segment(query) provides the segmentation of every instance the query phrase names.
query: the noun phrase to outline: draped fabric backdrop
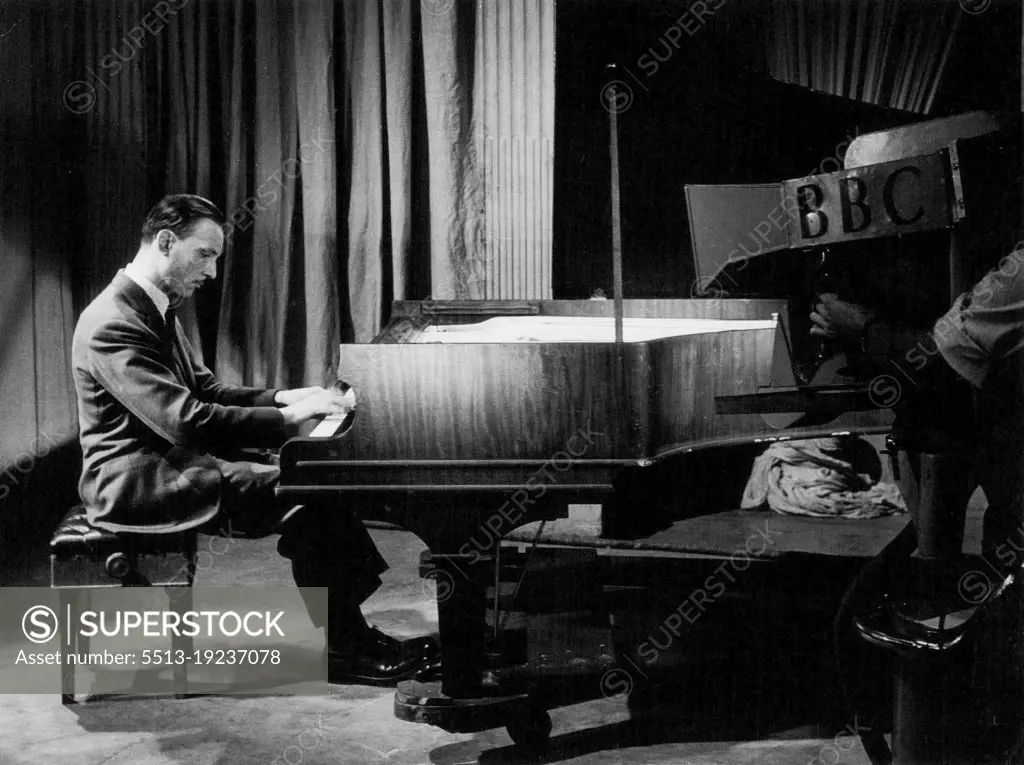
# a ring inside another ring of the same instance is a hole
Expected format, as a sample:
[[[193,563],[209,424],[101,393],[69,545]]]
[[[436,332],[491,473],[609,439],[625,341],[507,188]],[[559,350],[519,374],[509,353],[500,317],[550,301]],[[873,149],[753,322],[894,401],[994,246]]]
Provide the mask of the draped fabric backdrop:
[[[155,21],[149,3],[109,0],[49,11],[56,23],[62,13],[73,13],[72,24],[54,24],[51,41],[66,30],[73,53],[69,72],[93,73],[89,108],[76,115],[87,151],[80,161],[84,232],[80,302],[91,300],[134,251],[139,222],[150,205],[165,192],[190,190],[220,202],[231,221],[218,295],[200,295],[195,302],[203,327],[186,311],[186,327],[224,380],[261,385],[325,383],[333,378],[341,340],[369,341],[379,329],[392,300],[404,298],[550,297],[554,4],[545,0],[511,0],[502,4],[464,0],[369,0],[336,4],[328,0],[229,0],[213,3],[172,2],[179,12]]]
[[[227,382],[284,387],[333,382],[341,342],[372,340],[395,298],[550,297],[551,137],[553,132],[554,4],[551,0],[507,0],[496,13],[491,0],[212,0],[55,2],[0,3],[4,81],[0,107],[0,217],[0,322],[0,471],[18,463],[30,471],[51,440],[75,445],[77,422],[68,356],[76,315],[134,255],[144,213],[166,192],[194,192],[215,200],[230,218],[220,277],[178,313],[206,362]],[[20,473],[0,487],[0,501],[29,483]],[[4,530],[10,499],[0,511],[0,539]]]
[[[348,91],[351,100],[353,181],[348,214],[348,281],[354,339],[367,342],[379,330],[383,307],[393,299],[427,296],[413,294],[409,289],[416,267],[409,259],[429,254],[429,294],[435,299],[550,299],[554,110],[554,3],[549,0],[460,1],[422,0],[419,8],[402,0],[345,4]],[[424,203],[417,195],[425,195],[429,211],[426,222],[413,213]],[[426,177],[426,188],[417,182],[417,172]]]
[[[554,49],[555,3],[544,0],[513,0],[507,3],[480,3],[477,23],[474,101],[476,106],[474,138],[483,197],[484,225],[474,256],[459,261],[471,268],[465,279],[469,285],[483,277],[483,290],[472,296],[499,299],[550,299],[552,295],[551,244],[552,240],[554,101]]]
[[[0,522],[8,509],[8,496],[29,481],[38,458],[53,446],[76,435],[77,423],[74,392],[69,374],[71,334],[74,326],[73,285],[79,276],[70,255],[73,243],[85,240],[81,214],[75,214],[81,150],[76,118],[60,101],[71,59],[69,31],[66,26],[53,28],[47,10],[37,4],[0,3],[0,79],[0,335],[0,474]],[[49,62],[49,67],[31,65],[38,60]]]
[[[898,0],[882,3],[863,0],[836,0],[832,2],[805,2],[801,0],[773,0],[774,21],[767,25],[769,72],[774,78],[830,94],[922,114],[929,114],[944,71],[963,12],[957,3],[931,3]]]
[[[0,573],[18,565],[13,556],[31,539],[52,532],[54,514],[63,512],[74,490],[78,466],[68,444],[77,437],[77,413],[69,369],[71,337],[75,319],[74,286],[87,272],[77,266],[71,254],[87,236],[79,204],[81,191],[79,174],[84,158],[80,120],[62,102],[62,91],[81,75],[65,76],[72,70],[71,25],[54,26],[48,9],[37,3],[0,3],[0,222]]]
[[[197,296],[182,319],[206,360],[225,381],[280,387],[333,381],[341,341],[369,341],[378,331],[394,298],[550,298],[552,289],[555,0],[93,0],[0,3],[0,275],[0,539],[16,493],[33,481],[64,486],[64,476],[34,467],[52,442],[75,442],[76,418],[68,351],[76,315],[133,255],[143,214],[164,193],[187,190],[213,198],[231,218],[220,278]],[[762,118],[777,107],[771,103],[727,103],[731,91],[715,88],[707,67],[747,71],[752,48],[712,50],[731,19],[767,33],[768,67],[777,79],[867,102],[928,113],[946,65],[954,30],[970,25],[956,3],[773,0],[769,5],[730,3],[637,93],[637,102],[622,120],[624,159],[646,168],[633,193],[639,230],[685,232],[685,226],[657,217],[651,189],[674,189],[684,177],[658,157],[683,155],[649,114],[678,114],[692,145],[715,147],[679,165],[686,174],[705,165],[709,182],[747,162],[751,173],[766,153],[748,142],[743,125],[756,123],[766,146],[797,148]],[[583,66],[569,64],[560,95],[561,122],[581,135],[561,138],[562,229],[603,230],[607,217],[588,223],[608,175],[595,160],[606,145],[605,113],[598,107],[607,47],[630,61],[663,38],[669,18],[636,3],[651,26],[640,35],[600,2],[561,5],[566,56],[583,49]],[[603,233],[598,240],[567,240],[559,259],[579,272],[559,277],[585,295],[604,278],[591,265],[608,244]],[[678,106],[657,100],[674,79],[692,84]],[[573,38],[597,14],[623,22]],[[646,264],[678,255],[651,245]],[[662,279],[645,292],[683,289]],[[670,3],[680,14],[692,3]],[[638,253],[647,240],[627,242]]]
[[[217,101],[230,109],[221,122],[227,138],[224,194],[230,243],[225,254],[216,348],[216,371],[226,380],[265,385],[326,384],[332,379],[340,340],[339,265],[345,255],[337,249],[337,160],[334,100],[334,4],[326,0],[291,3],[261,0],[251,4],[236,1],[229,21],[218,28],[234,30],[219,75],[227,90]]]

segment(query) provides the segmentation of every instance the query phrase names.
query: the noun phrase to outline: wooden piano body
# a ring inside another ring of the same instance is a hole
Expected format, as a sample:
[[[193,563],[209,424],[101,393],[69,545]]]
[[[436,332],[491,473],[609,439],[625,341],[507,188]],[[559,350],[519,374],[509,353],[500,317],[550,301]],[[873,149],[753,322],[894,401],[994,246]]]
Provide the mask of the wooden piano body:
[[[778,431],[757,414],[717,414],[715,396],[753,394],[773,376],[773,359],[787,347],[779,317],[786,317],[784,300],[625,300],[625,343],[614,343],[611,300],[507,303],[396,303],[391,321],[374,343],[342,346],[338,378],[355,391],[356,411],[328,438],[294,438],[282,448],[279,496],[286,502],[339,502],[355,509],[362,518],[382,520],[415,532],[429,547],[446,595],[438,598],[444,694],[461,698],[481,696],[486,596],[499,539],[523,524],[566,517],[571,503],[600,506],[602,537],[634,539],[661,478],[687,471],[687,455],[783,439],[852,432],[880,432],[888,429],[888,411],[856,411],[805,429]],[[732,481],[741,491],[745,474]],[[488,327],[481,337],[474,325]]]
[[[615,513],[629,498],[615,495],[623,474],[641,472],[696,450],[841,432],[880,432],[888,425],[888,412],[852,412],[818,426],[778,432],[758,414],[715,414],[715,396],[752,394],[769,381],[782,340],[778,318],[786,312],[783,300],[626,300],[624,306],[626,343],[613,342],[610,301],[539,301],[524,303],[396,303],[392,320],[372,345],[342,345],[338,378],[353,389],[357,403],[355,413],[332,437],[293,439],[283,449],[281,495],[294,502],[329,495],[357,509],[362,517],[387,521],[414,531],[436,552],[457,552],[509,499],[517,509],[515,522],[504,519],[502,531],[545,517],[564,517],[569,501],[606,503],[606,513]],[[513,342],[501,334],[525,328],[525,335]],[[485,326],[467,342],[464,330]],[[608,517],[605,526],[623,526]]]

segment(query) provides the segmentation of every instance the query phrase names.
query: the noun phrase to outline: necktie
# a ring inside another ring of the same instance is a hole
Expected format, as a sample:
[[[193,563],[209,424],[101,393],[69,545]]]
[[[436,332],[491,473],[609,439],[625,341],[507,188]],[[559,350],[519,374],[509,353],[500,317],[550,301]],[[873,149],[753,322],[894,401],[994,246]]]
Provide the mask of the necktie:
[[[168,353],[173,355],[175,332],[175,308],[168,308],[164,317],[165,327],[164,325],[163,340],[164,346]]]

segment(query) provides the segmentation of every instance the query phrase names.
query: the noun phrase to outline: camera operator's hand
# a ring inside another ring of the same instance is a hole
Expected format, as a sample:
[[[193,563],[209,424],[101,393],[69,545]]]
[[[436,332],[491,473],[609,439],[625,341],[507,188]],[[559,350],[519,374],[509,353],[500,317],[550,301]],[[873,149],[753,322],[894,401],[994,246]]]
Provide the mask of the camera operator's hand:
[[[856,340],[862,338],[868,323],[877,318],[877,312],[861,305],[840,300],[835,293],[825,293],[820,296],[810,317],[812,324],[810,332],[812,336]]]
[[[280,409],[287,425],[298,425],[312,419],[333,416],[346,416],[352,409],[350,402],[340,395],[333,391],[320,388],[309,394],[303,396],[293,403]]]

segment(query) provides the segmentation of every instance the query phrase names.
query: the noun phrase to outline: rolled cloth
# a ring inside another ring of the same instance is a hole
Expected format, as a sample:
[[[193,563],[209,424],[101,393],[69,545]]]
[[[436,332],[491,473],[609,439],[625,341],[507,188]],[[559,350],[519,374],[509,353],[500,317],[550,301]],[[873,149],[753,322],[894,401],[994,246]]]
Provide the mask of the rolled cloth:
[[[836,437],[775,443],[755,460],[742,500],[742,509],[760,508],[766,505],[777,513],[829,518],[866,519],[906,512],[906,506],[898,488],[890,483],[879,481],[880,465],[877,453],[871,445],[857,436]]]

